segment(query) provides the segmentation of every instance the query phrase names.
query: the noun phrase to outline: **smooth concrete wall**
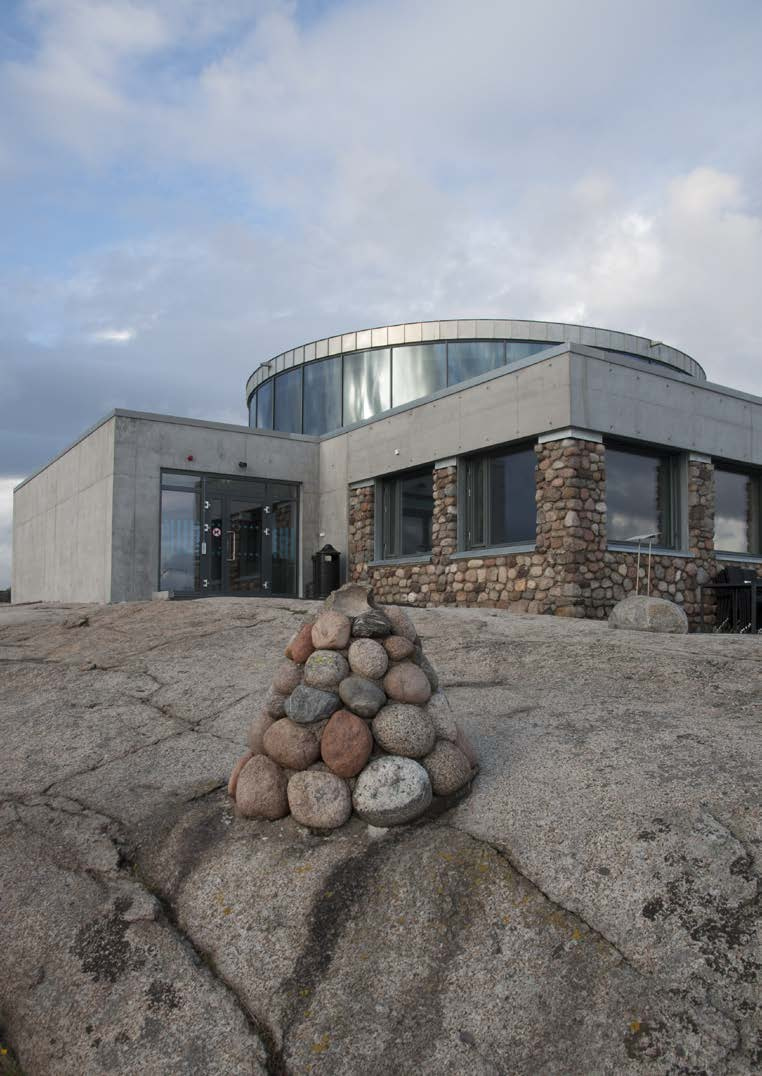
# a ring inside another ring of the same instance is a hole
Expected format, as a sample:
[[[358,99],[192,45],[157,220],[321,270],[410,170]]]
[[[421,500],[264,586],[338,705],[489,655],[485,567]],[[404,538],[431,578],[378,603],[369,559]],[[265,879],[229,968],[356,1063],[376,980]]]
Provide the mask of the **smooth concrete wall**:
[[[716,458],[762,466],[762,399],[708,382],[697,381],[665,370],[643,369],[633,360],[607,361],[589,349],[578,347],[570,351],[571,425],[593,430],[603,434],[634,439],[696,452]]]
[[[159,588],[160,474],[162,469],[184,470],[192,473],[203,472],[238,477],[278,479],[301,484],[300,523],[301,575],[300,594],[305,580],[311,579],[311,555],[319,546],[318,529],[318,445],[315,439],[274,434],[242,427],[121,411],[116,413],[114,490],[113,562],[111,601],[144,600]],[[238,468],[239,460],[247,463],[246,469]]]
[[[111,543],[115,420],[110,417],[16,489],[14,493],[12,581],[12,598],[15,603],[46,600],[51,601],[105,602],[109,600],[111,585]]]

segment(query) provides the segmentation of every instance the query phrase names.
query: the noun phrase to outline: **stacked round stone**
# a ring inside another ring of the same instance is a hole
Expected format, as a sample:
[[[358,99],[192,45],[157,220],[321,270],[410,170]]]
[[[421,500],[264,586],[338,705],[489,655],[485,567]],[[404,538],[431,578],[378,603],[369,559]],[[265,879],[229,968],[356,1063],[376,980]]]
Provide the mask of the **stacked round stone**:
[[[351,582],[330,595],[319,615],[308,620],[291,639],[265,699],[264,708],[249,727],[249,751],[236,764],[227,787],[240,815],[275,820],[291,813],[297,822],[312,829],[328,830],[344,825],[353,812],[372,826],[385,827],[411,822],[432,809],[444,808],[465,792],[477,770],[477,759],[439,687],[436,673],[424,654],[415,627],[405,611],[393,606],[376,608],[371,588]]]

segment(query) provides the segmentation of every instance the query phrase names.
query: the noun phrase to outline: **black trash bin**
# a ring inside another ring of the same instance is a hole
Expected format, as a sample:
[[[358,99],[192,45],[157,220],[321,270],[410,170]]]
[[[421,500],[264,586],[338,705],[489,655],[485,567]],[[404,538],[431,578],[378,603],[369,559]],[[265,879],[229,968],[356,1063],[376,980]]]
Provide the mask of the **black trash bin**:
[[[331,544],[327,544],[312,556],[313,568],[313,574],[312,597],[317,598],[324,598],[340,586],[340,553]]]

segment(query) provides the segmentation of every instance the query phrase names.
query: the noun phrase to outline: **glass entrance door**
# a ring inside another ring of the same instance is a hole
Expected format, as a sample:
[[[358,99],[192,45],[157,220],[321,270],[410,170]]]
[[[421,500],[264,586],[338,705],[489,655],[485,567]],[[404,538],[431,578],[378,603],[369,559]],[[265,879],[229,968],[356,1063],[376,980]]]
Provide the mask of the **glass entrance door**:
[[[298,591],[297,524],[298,486],[253,479],[211,478],[204,478],[203,514],[201,552],[201,590],[207,594],[296,596]]]

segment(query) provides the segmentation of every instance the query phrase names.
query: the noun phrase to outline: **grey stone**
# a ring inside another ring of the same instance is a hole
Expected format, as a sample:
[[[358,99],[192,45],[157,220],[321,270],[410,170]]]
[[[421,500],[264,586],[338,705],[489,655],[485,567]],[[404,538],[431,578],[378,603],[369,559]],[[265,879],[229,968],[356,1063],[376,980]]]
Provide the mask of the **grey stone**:
[[[390,622],[392,626],[394,634],[404,637],[414,644],[418,642],[418,634],[414,624],[407,612],[399,606],[393,605],[384,605],[383,610],[385,615]]]
[[[363,820],[374,826],[381,827],[395,826],[409,822],[420,816],[430,805],[432,797],[431,785],[425,769],[411,758],[390,756],[371,761],[359,775],[353,794],[353,808]]]
[[[336,650],[315,650],[308,659],[304,667],[304,684],[324,690],[335,690],[343,679],[349,675],[350,667],[345,657]]]
[[[376,684],[365,678],[353,675],[346,678],[339,686],[339,694],[342,700],[351,711],[361,717],[368,718],[374,717],[386,702],[386,696],[383,690]]]
[[[373,721],[372,728],[374,738],[382,748],[392,754],[415,758],[423,757],[432,750],[435,740],[435,731],[431,719],[424,709],[412,704],[390,703],[382,708]]]
[[[440,740],[435,743],[432,751],[420,761],[429,776],[434,794],[440,796],[447,796],[457,791],[469,782],[472,775],[471,763],[464,753],[453,743],[447,740]]]
[[[432,695],[425,707],[426,712],[431,720],[437,737],[454,742],[457,737],[457,726],[454,714],[445,693],[438,689]]]
[[[425,674],[429,682],[432,692],[436,692],[439,687],[439,678],[437,673],[432,664],[423,651],[420,645],[416,646],[412,660],[420,667]]]
[[[266,694],[264,703],[265,709],[273,720],[277,720],[286,716],[286,703],[288,696],[271,687]]]
[[[304,666],[295,664],[292,660],[286,660],[281,663],[276,671],[272,684],[273,690],[284,696],[289,695],[302,681],[304,673]]]
[[[360,638],[352,642],[349,648],[348,658],[350,666],[354,674],[373,680],[379,680],[384,676],[387,670],[389,661],[387,653],[382,644],[373,639],[367,638]]]
[[[289,698],[286,705],[286,713],[291,720],[300,724],[309,724],[327,719],[341,706],[341,700],[337,694],[304,685],[299,685]]]
[[[342,613],[351,618],[367,613],[375,606],[373,591],[371,587],[365,584],[351,582],[343,585],[338,590],[334,591],[325,599],[324,607]]]
[[[688,630],[688,622],[685,612],[679,605],[665,599],[640,595],[631,595],[616,604],[609,615],[609,627],[635,631],[658,632],[672,634],[686,634]]]
[[[384,613],[377,609],[373,609],[368,612],[356,617],[352,623],[352,634],[354,638],[384,637],[393,633],[392,625]]]
[[[288,801],[291,812],[295,820],[301,824],[316,829],[333,829],[342,826],[348,819],[352,810],[352,802],[349,788],[345,780],[335,774],[316,769],[312,769],[292,776],[288,785]]]

